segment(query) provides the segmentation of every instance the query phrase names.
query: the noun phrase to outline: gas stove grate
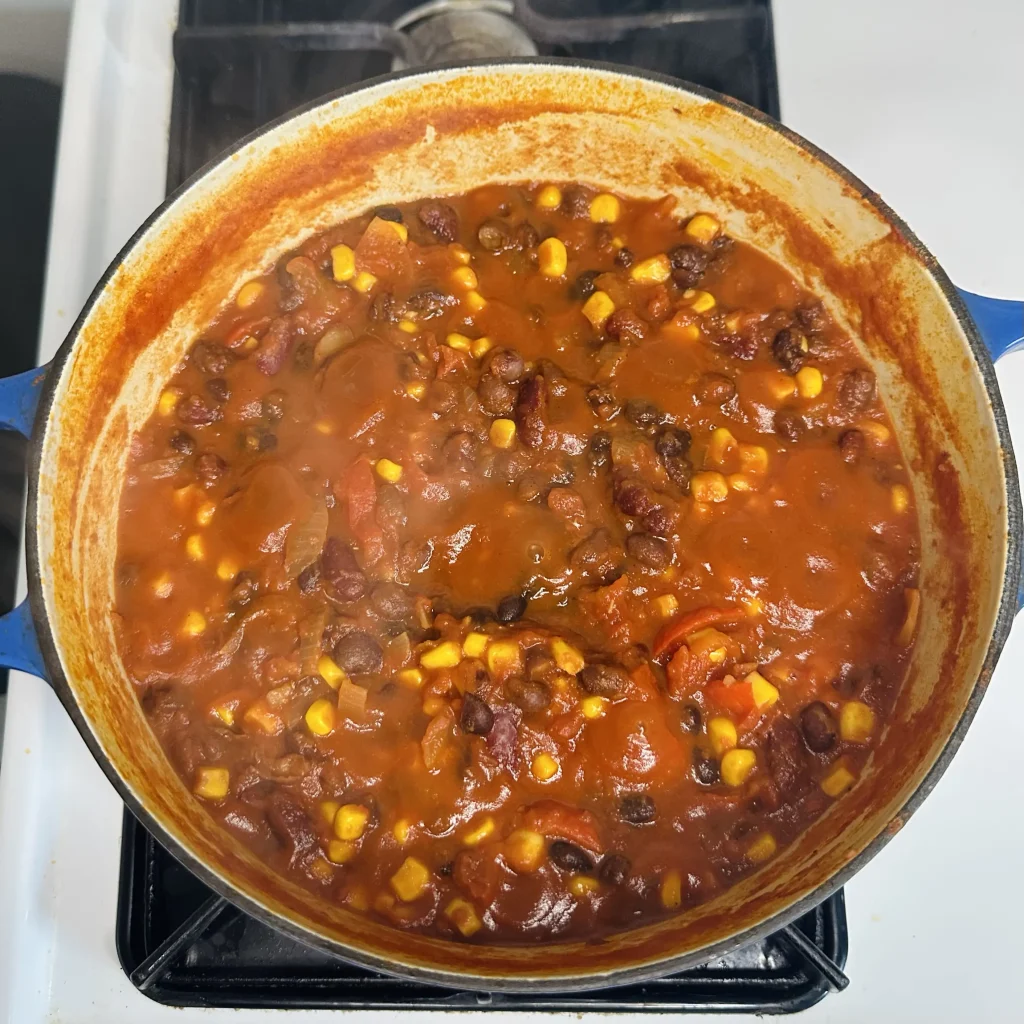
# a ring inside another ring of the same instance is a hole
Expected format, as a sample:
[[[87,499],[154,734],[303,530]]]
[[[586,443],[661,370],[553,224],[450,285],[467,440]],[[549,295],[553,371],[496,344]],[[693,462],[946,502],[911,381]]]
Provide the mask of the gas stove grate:
[[[125,811],[116,940],[121,965],[135,986],[153,999],[167,1005],[240,1008],[502,1010],[634,1012],[732,1012],[789,1013],[805,1009],[848,982],[842,970],[847,954],[846,914],[841,890],[787,929],[701,967],[643,984],[576,994],[509,995],[451,991],[392,978],[341,961],[277,933],[216,896],[184,868]]]

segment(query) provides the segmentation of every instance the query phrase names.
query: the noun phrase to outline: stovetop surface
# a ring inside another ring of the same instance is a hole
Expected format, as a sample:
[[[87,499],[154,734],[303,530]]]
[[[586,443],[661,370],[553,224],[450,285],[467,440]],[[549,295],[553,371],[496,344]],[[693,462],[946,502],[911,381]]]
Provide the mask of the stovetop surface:
[[[134,983],[157,1001],[183,1006],[487,1009],[630,1010],[793,1012],[814,1004],[829,991],[829,982],[797,947],[800,935],[779,934],[698,968],[642,985],[567,996],[506,996],[447,991],[397,980],[350,965],[280,935],[215,897],[177,862],[126,811],[116,940],[122,966]],[[183,0],[173,46],[176,68],[169,144],[167,190],[171,190],[230,145],[268,121],[322,95],[392,70],[395,56],[409,55],[390,25],[420,5],[399,0]],[[512,13],[530,27],[538,54],[621,63],[678,77],[730,94],[778,117],[778,93],[769,0],[659,3],[653,0],[483,0],[491,10]],[[847,953],[845,908],[841,891],[799,921],[796,929],[841,969]],[[659,17],[668,14],[689,16],[685,23],[629,29],[598,19]]]

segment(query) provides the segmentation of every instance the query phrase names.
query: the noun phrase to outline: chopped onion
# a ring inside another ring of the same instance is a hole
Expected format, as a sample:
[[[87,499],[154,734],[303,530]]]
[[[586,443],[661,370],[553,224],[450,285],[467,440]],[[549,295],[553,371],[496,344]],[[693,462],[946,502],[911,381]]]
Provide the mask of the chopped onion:
[[[339,686],[337,704],[340,714],[358,722],[363,716],[365,711],[368,693],[366,689],[354,683],[349,678],[343,678]]]
[[[300,643],[299,650],[299,660],[302,676],[317,675],[317,664],[320,656],[322,639],[326,617],[326,609],[322,609],[316,613],[300,621],[299,626]]]
[[[443,710],[433,717],[425,731],[421,744],[424,762],[429,771],[441,766],[445,751],[454,735],[455,719],[454,713],[450,705],[446,705]]]
[[[914,638],[920,611],[920,591],[915,588],[905,588],[904,592],[906,608],[905,618],[897,638],[897,643],[901,646],[909,646]]]
[[[294,525],[289,529],[285,547],[285,571],[288,578],[295,578],[319,556],[326,539],[328,524],[328,512],[323,497],[316,499],[310,514],[304,522]]]
[[[334,325],[326,329],[317,342],[314,349],[314,365],[319,367],[328,359],[350,343],[354,336],[350,328],[338,325]]]
[[[185,455],[176,455],[143,463],[138,468],[138,475],[154,480],[163,479],[174,476],[181,471],[185,462]]]

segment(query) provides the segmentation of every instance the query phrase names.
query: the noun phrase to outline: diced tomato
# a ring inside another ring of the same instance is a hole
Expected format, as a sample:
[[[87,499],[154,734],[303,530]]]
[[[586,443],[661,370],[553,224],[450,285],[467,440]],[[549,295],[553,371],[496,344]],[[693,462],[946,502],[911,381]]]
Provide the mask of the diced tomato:
[[[653,671],[648,663],[646,661],[629,673],[630,683],[623,689],[623,696],[630,700],[645,701],[656,699],[658,692],[658,683]]]
[[[406,277],[412,272],[412,261],[406,245],[389,223],[375,217],[370,223],[355,248],[356,266],[361,271],[367,271],[379,277],[385,277],[392,281]]]
[[[524,823],[527,828],[550,838],[560,838],[571,841],[594,852],[600,852],[602,848],[598,834],[596,819],[590,812],[552,800],[543,800],[534,804],[527,809]]]
[[[675,653],[666,668],[669,692],[676,697],[685,697],[707,684],[716,667],[712,662],[706,651],[693,652],[684,644]]]
[[[439,361],[437,369],[437,377],[442,378],[448,375],[464,370],[468,367],[468,359],[466,354],[443,344],[439,349]]]
[[[574,740],[578,735],[584,723],[584,718],[580,709],[576,708],[565,712],[551,720],[547,728],[547,732],[556,739],[566,742]]]
[[[736,624],[744,620],[745,612],[739,608],[720,608],[709,606],[686,613],[663,628],[654,640],[653,657],[659,660],[665,655],[669,654],[682,644],[686,636],[699,630],[713,626],[720,626]]]
[[[428,770],[435,770],[441,766],[454,737],[455,723],[454,713],[450,705],[446,705],[442,711],[435,715],[426,728],[421,744],[423,759]]]
[[[743,718],[755,709],[755,705],[751,683],[742,681],[728,684],[722,681],[716,681],[708,685],[704,691],[709,701],[719,708],[730,712],[739,718]]]
[[[271,317],[264,316],[259,318],[244,320],[231,329],[225,338],[225,346],[234,347],[246,337],[256,335],[267,328],[271,322]]]
[[[348,519],[351,531],[360,544],[365,565],[374,565],[383,555],[383,533],[376,520],[376,487],[369,459],[359,458],[351,465],[340,482],[341,490],[338,497],[347,502]]]

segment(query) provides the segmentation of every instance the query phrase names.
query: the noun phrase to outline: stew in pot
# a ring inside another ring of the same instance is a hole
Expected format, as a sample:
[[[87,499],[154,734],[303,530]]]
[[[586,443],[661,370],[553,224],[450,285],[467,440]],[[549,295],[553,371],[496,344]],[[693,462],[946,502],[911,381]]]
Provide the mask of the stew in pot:
[[[785,846],[855,784],[893,706],[916,630],[919,543],[912,491],[872,373],[820,303],[766,256],[729,237],[708,213],[681,216],[672,199],[639,202],[573,185],[490,186],[460,197],[383,207],[319,235],[245,286],[195,343],[133,443],[120,512],[117,606],[123,660],[155,731],[188,786],[226,828],[290,880],[394,925],[477,942],[590,937],[683,911],[785,854]]]

